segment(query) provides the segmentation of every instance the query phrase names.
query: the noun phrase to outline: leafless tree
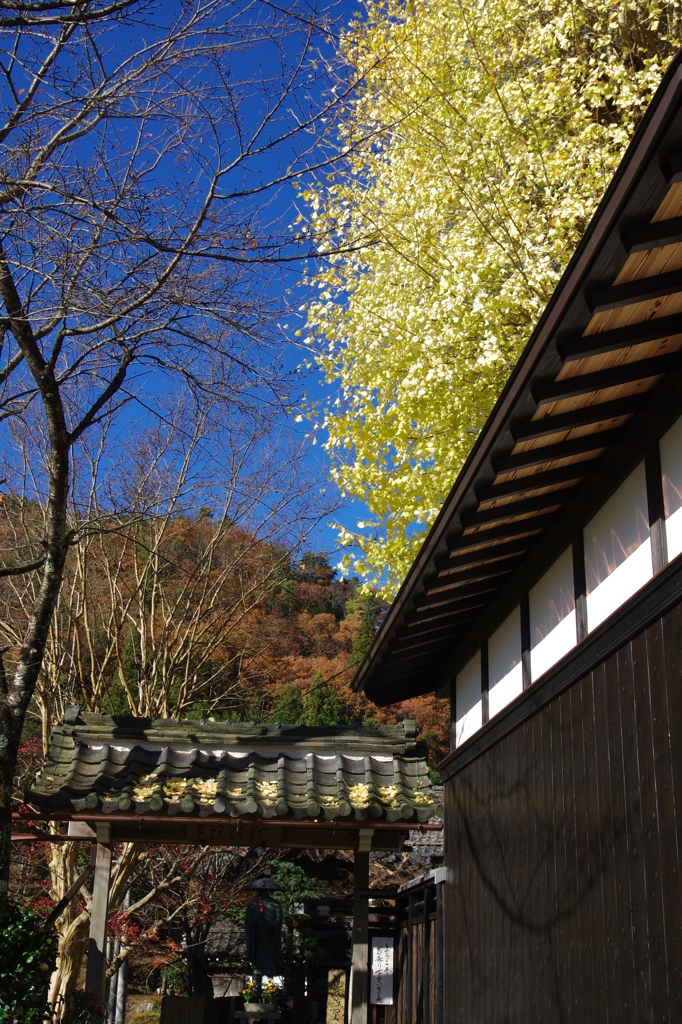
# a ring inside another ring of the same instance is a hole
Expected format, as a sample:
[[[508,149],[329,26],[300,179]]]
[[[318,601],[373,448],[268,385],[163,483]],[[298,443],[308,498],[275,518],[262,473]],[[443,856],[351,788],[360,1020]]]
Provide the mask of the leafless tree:
[[[127,465],[123,475],[117,465],[101,466],[104,451],[111,459],[116,444],[107,440],[108,423],[93,430],[94,451],[82,443],[73,465],[68,514],[71,541],[33,698],[41,719],[44,750],[53,724],[76,701],[91,711],[114,711],[143,716],[177,717],[201,700],[207,715],[248,704],[248,692],[278,638],[276,617],[265,615],[264,602],[281,588],[319,510],[319,498],[303,463],[305,451],[284,434],[276,445],[273,416],[222,417],[216,400],[201,412],[183,402],[166,405],[165,422],[150,430],[126,431]],[[48,506],[34,480],[26,478],[31,467],[30,450],[42,450],[40,438],[23,423],[17,442],[18,467],[6,461],[6,480],[17,485],[0,506],[0,555],[9,558],[18,547],[35,545],[44,534]],[[8,664],[17,654],[40,589],[38,573],[0,578],[0,639]]]
[[[281,587],[317,507],[297,449],[284,437],[273,445],[272,417],[257,413],[232,421],[216,399],[199,410],[182,400],[165,403],[164,422],[149,430],[125,431],[128,458],[125,474],[118,471],[115,440],[108,439],[110,420],[92,429],[93,448],[82,442],[72,463],[68,518],[71,540],[34,695],[46,747],[52,723],[75,700],[93,711],[114,710],[135,715],[175,717],[202,699],[206,713],[228,710],[244,691],[275,636],[263,625],[262,603]],[[7,460],[7,480],[16,484],[0,508],[0,553],[7,553],[42,536],[49,505],[30,476],[30,451],[43,449],[39,436],[42,421],[24,417],[16,434],[17,466]],[[78,979],[89,928],[89,898],[83,905],[72,904],[57,921],[58,957],[50,988],[50,1003],[61,1014]],[[8,662],[19,646],[41,586],[37,573],[0,578],[0,637]],[[57,842],[50,845],[51,896],[57,903],[78,875],[74,844]],[[126,886],[144,861],[139,844],[127,844],[118,860],[110,891],[112,912],[117,909]],[[171,868],[159,894],[188,880]],[[158,895],[152,885],[144,905]]]
[[[10,440],[12,425],[29,415],[42,424],[43,450],[37,451],[29,473],[44,495],[45,529],[0,567],[4,577],[38,573],[35,596],[12,669],[0,676],[0,912],[9,878],[11,785],[23,721],[37,683],[73,537],[68,503],[74,457],[91,432],[109,421],[121,437],[140,416],[164,416],[160,395],[187,394],[200,412],[215,400],[231,404],[235,416],[257,404],[284,405],[291,395],[280,355],[273,348],[277,311],[272,273],[303,253],[294,235],[278,228],[277,189],[325,165],[324,135],[353,84],[326,94],[320,85],[328,49],[325,23],[303,0],[285,6],[260,0],[178,0],[173,4],[144,0],[7,0],[0,10],[0,423]]]

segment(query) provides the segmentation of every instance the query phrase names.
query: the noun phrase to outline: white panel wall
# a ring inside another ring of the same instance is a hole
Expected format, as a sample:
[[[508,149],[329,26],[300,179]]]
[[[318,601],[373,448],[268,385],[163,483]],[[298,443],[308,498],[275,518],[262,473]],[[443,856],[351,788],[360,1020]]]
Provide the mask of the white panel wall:
[[[491,718],[498,713],[523,691],[520,607],[517,607],[488,640],[489,690],[489,717]]]
[[[660,441],[660,449],[668,558],[671,560],[682,552],[682,418],[680,418]]]
[[[577,643],[572,550],[570,546],[560,557],[529,593],[531,657],[531,682],[535,680],[560,660]]]
[[[593,630],[653,576],[648,520],[645,471],[643,461],[600,510],[584,530],[588,630]]]
[[[481,655],[479,651],[456,677],[456,705],[455,709],[456,719],[456,747],[462,743],[482,727],[481,665]]]

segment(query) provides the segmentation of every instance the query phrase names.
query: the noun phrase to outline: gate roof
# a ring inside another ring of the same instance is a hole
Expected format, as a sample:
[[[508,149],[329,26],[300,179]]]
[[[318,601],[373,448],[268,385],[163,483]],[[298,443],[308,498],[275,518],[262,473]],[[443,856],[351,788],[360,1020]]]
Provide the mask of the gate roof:
[[[25,794],[25,800],[49,818],[105,816],[115,823],[117,816],[176,818],[305,820],[378,823],[424,822],[442,812],[429,780],[425,748],[416,741],[415,721],[406,720],[397,725],[355,728],[290,726],[137,718],[87,713],[74,705],[67,710],[64,722],[53,729],[45,763],[30,791]]]

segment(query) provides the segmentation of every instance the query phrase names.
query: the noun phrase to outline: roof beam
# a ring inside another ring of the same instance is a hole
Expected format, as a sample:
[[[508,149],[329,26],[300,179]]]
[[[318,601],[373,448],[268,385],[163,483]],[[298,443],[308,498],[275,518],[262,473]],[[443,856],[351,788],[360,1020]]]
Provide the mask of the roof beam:
[[[557,460],[592,453],[592,458],[598,458],[603,450],[615,442],[620,435],[620,429],[613,429],[587,435],[509,455],[495,460],[493,466],[496,473],[510,472],[533,467]],[[593,467],[588,465],[593,459],[583,460],[589,470]]]
[[[638,394],[611,401],[595,404],[555,415],[524,422],[512,428],[512,435],[517,442],[537,439],[560,432],[583,427],[589,427],[600,422],[634,415],[639,409],[642,403],[642,396]]]
[[[466,603],[466,607],[462,607],[462,602],[453,602],[449,605],[444,605],[437,607],[431,607],[413,611],[405,617],[405,624],[409,630],[412,626],[418,627],[428,622],[442,621],[446,619],[452,622],[453,626],[458,624],[456,617],[460,616],[464,623],[470,621],[481,608],[485,607],[488,601],[479,599]]]
[[[678,153],[666,156],[662,162],[661,166],[669,185],[682,181],[682,154]]]
[[[410,643],[414,640],[418,640],[447,631],[449,635],[456,630],[467,624],[471,617],[471,612],[467,610],[451,616],[443,621],[433,623],[429,622],[417,623],[409,627],[404,624],[400,626],[395,636],[395,641]]]
[[[494,580],[502,582],[515,566],[518,559],[500,563],[491,562],[476,571],[470,578],[468,574],[463,579],[456,577],[442,577],[432,576],[425,584],[426,595],[434,600],[441,595],[447,595],[453,598],[478,593],[477,587],[482,587],[484,583]],[[419,598],[418,608],[423,606],[424,598]]]
[[[482,502],[534,491],[541,488],[557,486],[572,480],[578,481],[584,478],[590,470],[589,462],[578,462],[543,472],[516,478],[490,485],[477,492],[477,497]]]
[[[423,664],[425,659],[424,650],[420,648],[411,653],[386,653],[382,658],[382,666],[385,666],[397,664],[403,666],[410,662],[419,661]],[[446,638],[437,644],[429,644],[429,656],[436,658],[441,652],[449,649],[451,645],[449,638]]]
[[[462,517],[462,523],[466,526],[472,526],[502,522],[512,518],[537,512],[549,512],[550,508],[554,509],[564,503],[562,496],[557,501],[553,495],[543,495],[528,499],[501,505],[491,509],[479,510]]]
[[[503,544],[496,545],[496,540],[507,544],[519,542],[521,538],[531,541],[533,536],[543,529],[544,524],[539,521],[516,523],[511,534],[509,527],[495,527],[478,532],[466,535],[461,534],[449,539],[450,553],[447,564],[453,564],[456,556],[468,561],[469,557],[483,557],[482,552],[488,550],[492,552],[502,550]]]
[[[623,241],[628,254],[644,251],[682,242],[682,218],[678,217],[662,221],[635,226],[628,229],[623,234]]]
[[[538,406],[549,404],[563,399],[575,397],[662,375],[670,371],[681,356],[676,352],[630,363],[626,363],[594,372],[545,383],[537,386],[533,393]]]
[[[441,589],[432,595],[428,594],[417,599],[414,603],[414,607],[418,611],[424,608],[433,608],[455,603],[458,605],[469,597],[486,593],[496,589],[499,584],[496,577],[492,577],[473,583],[468,582],[460,585]]]
[[[498,547],[506,549],[499,552],[495,549],[473,563],[450,564],[449,560],[444,559],[436,562],[436,573],[424,582],[428,590],[430,586],[445,580],[458,580],[477,579],[480,575],[490,571],[493,566],[499,566],[501,570],[505,567],[507,563],[511,564],[526,553],[529,547],[530,541],[522,546],[516,543],[507,550],[507,546],[500,545]]]
[[[673,336],[682,333],[682,313],[664,317],[651,319],[623,327],[586,336],[580,336],[566,339],[558,344],[560,354],[565,362],[577,361],[592,356],[617,351],[621,349]]]
[[[445,644],[432,653],[429,649],[429,657],[425,657],[425,652],[421,651],[410,657],[386,654],[381,662],[382,676],[382,684],[389,682],[394,683],[400,680],[411,679],[426,674],[430,675],[438,664],[443,655],[448,649],[449,645]]]
[[[595,290],[588,296],[588,305],[593,313],[603,312],[642,302],[650,301],[682,291],[682,270],[675,271]]]
[[[395,639],[390,642],[388,646],[388,652],[392,655],[397,655],[405,653],[409,651],[421,651],[425,648],[431,649],[432,645],[446,640],[449,645],[453,632],[451,628],[444,626],[425,635],[412,638],[406,638],[403,642],[399,639]]]

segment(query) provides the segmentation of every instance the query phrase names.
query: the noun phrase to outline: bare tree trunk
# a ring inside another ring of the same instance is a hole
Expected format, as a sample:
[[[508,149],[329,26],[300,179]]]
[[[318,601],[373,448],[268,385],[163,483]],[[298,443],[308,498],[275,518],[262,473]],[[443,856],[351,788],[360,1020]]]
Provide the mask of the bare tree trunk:
[[[78,912],[75,898],[57,921],[58,943],[56,966],[50,980],[48,1001],[54,1012],[56,1021],[62,1020],[71,994],[75,990],[87,947],[90,925],[90,901],[87,893],[85,910]],[[109,916],[113,916],[120,907],[130,881],[137,869],[144,852],[143,844],[129,843],[124,845],[112,872],[110,887]],[[51,845],[52,855],[50,866],[53,888],[52,896],[59,901],[77,877],[76,860],[78,847],[74,842]]]
[[[67,509],[70,440],[58,385],[55,379],[54,368],[44,361],[23,308],[3,251],[0,246],[0,297],[9,315],[11,331],[38,386],[43,402],[50,439],[49,466],[49,486],[44,559],[40,589],[18,658],[12,680],[8,683],[0,701],[0,921],[3,915],[8,886],[11,851],[11,802],[14,772],[25,715],[36,685],[51,621],[61,585],[68,544]]]

